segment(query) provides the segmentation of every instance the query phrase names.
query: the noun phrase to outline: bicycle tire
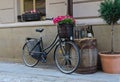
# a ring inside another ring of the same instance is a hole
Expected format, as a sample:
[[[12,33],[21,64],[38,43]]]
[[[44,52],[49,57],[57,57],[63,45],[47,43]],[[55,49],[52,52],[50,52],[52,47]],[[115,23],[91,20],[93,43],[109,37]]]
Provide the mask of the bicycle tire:
[[[29,46],[26,44],[29,44],[29,40],[28,43],[27,41],[23,47],[23,52],[22,56],[24,64],[29,67],[33,67],[37,65],[39,61],[39,60],[34,59],[30,54],[29,51]]]
[[[70,41],[68,42],[61,42],[55,49],[54,56],[54,60],[57,67],[60,71],[66,74],[70,74],[74,72],[74,70],[75,72],[78,67],[80,62],[80,52],[78,48],[74,42]]]

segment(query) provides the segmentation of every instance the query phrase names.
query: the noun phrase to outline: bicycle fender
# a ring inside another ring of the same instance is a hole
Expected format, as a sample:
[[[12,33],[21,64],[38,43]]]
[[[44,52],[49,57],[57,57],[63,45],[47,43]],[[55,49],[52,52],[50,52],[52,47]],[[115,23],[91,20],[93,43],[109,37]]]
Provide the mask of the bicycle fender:
[[[27,42],[23,45],[22,50],[23,50],[25,46],[28,42]]]

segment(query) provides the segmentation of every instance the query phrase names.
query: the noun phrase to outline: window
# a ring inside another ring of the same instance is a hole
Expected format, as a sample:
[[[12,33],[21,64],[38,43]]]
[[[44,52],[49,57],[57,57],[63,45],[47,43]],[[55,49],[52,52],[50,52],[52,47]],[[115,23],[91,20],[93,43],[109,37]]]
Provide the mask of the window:
[[[33,0],[24,0],[24,11],[28,11],[33,9]]]
[[[45,0],[23,0],[23,4],[24,8],[23,6],[23,12],[33,10],[37,10],[43,15],[47,14],[46,13],[45,8]]]

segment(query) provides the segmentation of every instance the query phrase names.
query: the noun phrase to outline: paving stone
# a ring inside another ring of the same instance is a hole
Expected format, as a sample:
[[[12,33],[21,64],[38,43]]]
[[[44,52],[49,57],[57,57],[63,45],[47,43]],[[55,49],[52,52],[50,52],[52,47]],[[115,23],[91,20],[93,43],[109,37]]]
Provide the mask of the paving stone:
[[[62,73],[57,69],[56,68],[54,69],[50,67],[50,70],[49,67],[45,68],[44,66],[44,68],[40,67],[34,68],[26,67],[26,66],[21,64],[5,63],[0,63],[0,82],[120,82],[120,74],[107,74],[102,72],[98,72],[93,74],[78,74],[74,73],[69,75],[68,74],[64,74]]]

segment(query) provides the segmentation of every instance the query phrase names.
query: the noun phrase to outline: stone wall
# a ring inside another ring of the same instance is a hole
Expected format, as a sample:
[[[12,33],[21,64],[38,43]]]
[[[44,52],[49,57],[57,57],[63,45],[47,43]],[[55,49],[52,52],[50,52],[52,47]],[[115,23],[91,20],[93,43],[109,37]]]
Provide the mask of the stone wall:
[[[94,29],[95,37],[97,40],[98,47],[99,51],[110,51],[111,49],[111,26],[105,25],[100,25],[98,26],[94,26]],[[120,51],[120,26],[118,25],[116,25],[114,29],[114,51],[116,51],[116,52]]]
[[[35,32],[35,29],[40,28],[44,28],[43,34],[42,32],[41,35],[43,35],[44,45],[44,46],[48,46],[46,45],[48,44],[52,41],[54,36],[55,36],[57,31],[56,32],[56,27],[54,26],[36,26],[34,27],[26,27],[10,28],[4,28],[0,29],[0,61],[13,62],[22,62],[22,48],[25,42],[25,38],[28,37],[34,37],[39,38],[40,34],[40,33]],[[52,59],[53,61],[52,57],[53,59],[53,54],[51,53],[48,58],[48,59]]]
[[[42,28],[46,29],[40,34],[43,35],[44,47],[48,46],[49,43],[53,41],[53,39],[55,36],[57,32],[57,30],[55,26],[34,26],[29,27],[23,27],[7,28],[0,28],[0,61],[9,62],[22,62],[22,48],[24,44],[26,36],[27,37],[34,37],[39,38],[40,33],[36,33],[35,30],[37,28]],[[110,51],[111,44],[110,46],[111,41],[110,37],[111,37],[110,33],[111,29],[110,31],[110,26],[106,25],[101,25],[97,26],[93,26],[94,34],[95,32],[95,37],[97,40],[98,46],[97,46],[100,52],[101,51]],[[120,28],[119,28],[120,26],[115,26],[115,33],[114,31],[115,35],[114,42],[115,44],[114,45],[115,51],[120,51]],[[48,64],[53,64],[53,52],[51,52],[48,57],[48,62],[49,60]]]

